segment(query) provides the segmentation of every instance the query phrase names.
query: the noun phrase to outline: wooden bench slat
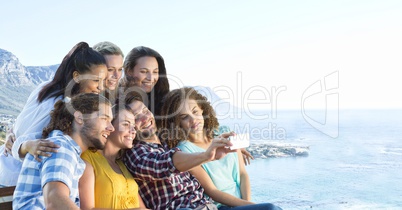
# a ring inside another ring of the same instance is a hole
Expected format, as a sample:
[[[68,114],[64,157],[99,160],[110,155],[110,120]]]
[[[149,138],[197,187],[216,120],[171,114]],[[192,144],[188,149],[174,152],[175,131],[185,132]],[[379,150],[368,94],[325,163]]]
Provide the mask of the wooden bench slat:
[[[3,203],[0,203],[0,209],[3,210],[12,210],[12,202],[7,202]]]
[[[0,197],[9,196],[11,195],[12,196],[14,192],[15,188],[15,186],[10,186],[12,187],[8,187],[0,188]]]
[[[13,187],[8,187],[0,188],[0,197],[3,197],[12,196],[14,192],[15,188],[15,186],[11,186]],[[12,201],[7,201],[9,202],[0,202],[0,209],[3,210],[12,210]]]

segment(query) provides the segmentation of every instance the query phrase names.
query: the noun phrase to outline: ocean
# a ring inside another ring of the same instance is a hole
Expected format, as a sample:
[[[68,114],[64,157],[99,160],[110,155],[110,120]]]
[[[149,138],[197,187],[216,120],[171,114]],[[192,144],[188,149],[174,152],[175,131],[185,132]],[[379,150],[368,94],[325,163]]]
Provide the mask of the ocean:
[[[322,110],[311,111],[304,116],[301,111],[293,110],[278,111],[272,115],[271,111],[258,110],[250,114],[244,113],[239,117],[219,119],[221,125],[227,125],[237,132],[247,132],[252,133],[250,142],[256,144],[261,143],[290,145],[309,146],[309,155],[305,157],[282,157],[253,160],[246,168],[250,177],[253,201],[258,203],[265,202],[273,203],[285,209],[402,209],[402,110],[344,110],[336,111],[331,114]],[[254,119],[264,114],[270,114],[264,119]]]

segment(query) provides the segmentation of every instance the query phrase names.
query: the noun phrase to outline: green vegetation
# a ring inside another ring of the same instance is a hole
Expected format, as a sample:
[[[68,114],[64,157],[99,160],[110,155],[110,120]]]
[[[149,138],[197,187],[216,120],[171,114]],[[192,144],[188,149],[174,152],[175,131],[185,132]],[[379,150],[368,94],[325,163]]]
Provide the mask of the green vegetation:
[[[0,113],[5,114],[14,115],[12,116],[17,116],[22,109],[25,103],[28,98],[30,93],[34,87],[28,86],[19,86],[18,88],[14,87],[0,86]]]

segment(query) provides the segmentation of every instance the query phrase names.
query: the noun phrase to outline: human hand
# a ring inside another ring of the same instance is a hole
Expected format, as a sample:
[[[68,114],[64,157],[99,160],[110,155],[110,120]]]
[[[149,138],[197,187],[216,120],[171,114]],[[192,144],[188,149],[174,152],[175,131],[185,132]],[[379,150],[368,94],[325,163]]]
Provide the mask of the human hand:
[[[250,159],[254,160],[254,158],[251,154],[251,153],[248,152],[245,148],[241,148],[240,150],[242,154],[245,165],[250,165]]]
[[[213,139],[210,145],[206,151],[205,152],[205,153],[207,156],[208,161],[218,160],[222,158],[227,154],[231,152],[235,152],[235,150],[230,150],[230,148],[228,147],[232,146],[232,143],[227,139],[222,137],[218,137],[214,139]]]
[[[38,139],[36,140],[30,140],[25,142],[21,145],[20,154],[20,155],[24,157],[28,152],[33,155],[36,160],[40,162],[42,160],[39,156],[51,157],[51,153],[56,153],[58,148],[60,147],[60,146],[48,140],[44,139]]]
[[[7,136],[6,138],[4,152],[3,152],[5,156],[8,156],[8,154],[12,155],[12,147],[15,141],[16,140],[15,135],[13,132],[12,128],[7,132]]]
[[[217,137],[219,138],[223,138],[227,139],[231,136],[235,136],[237,134],[233,131],[228,132],[222,133]]]

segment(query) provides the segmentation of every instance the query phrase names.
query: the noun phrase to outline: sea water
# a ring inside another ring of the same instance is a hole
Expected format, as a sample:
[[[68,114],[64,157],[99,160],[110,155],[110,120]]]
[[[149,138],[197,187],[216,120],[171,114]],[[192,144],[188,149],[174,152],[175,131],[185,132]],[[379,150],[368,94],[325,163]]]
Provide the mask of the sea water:
[[[255,115],[271,114],[269,118],[259,119],[243,112],[241,117],[220,119],[220,123],[227,125],[238,132],[252,132],[257,135],[251,135],[251,143],[268,143],[309,146],[309,155],[305,157],[282,157],[253,160],[246,168],[250,177],[253,202],[270,202],[276,204],[284,209],[402,209],[402,110],[339,110],[337,123],[332,123],[332,133],[316,124],[310,119],[315,118],[324,126],[327,121],[328,113],[324,111],[313,111],[308,115],[303,115],[301,111],[293,110],[276,112],[274,116],[270,111],[260,111],[254,111]],[[265,131],[258,134],[258,130]]]

